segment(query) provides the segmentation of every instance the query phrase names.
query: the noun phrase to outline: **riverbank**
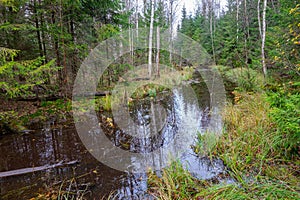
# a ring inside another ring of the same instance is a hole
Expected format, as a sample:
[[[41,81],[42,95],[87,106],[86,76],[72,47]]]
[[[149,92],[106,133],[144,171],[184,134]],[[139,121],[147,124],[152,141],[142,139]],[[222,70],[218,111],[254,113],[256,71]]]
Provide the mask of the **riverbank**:
[[[235,92],[235,103],[226,105],[223,117],[225,124],[225,129],[223,134],[218,141],[215,146],[211,147],[209,152],[206,156],[213,158],[217,157],[223,160],[227,167],[227,171],[230,176],[235,179],[234,183],[226,183],[213,180],[197,180],[190,174],[184,170],[180,163],[175,163],[170,167],[164,170],[160,178],[153,173],[149,173],[148,190],[151,194],[159,199],[296,199],[300,198],[300,181],[299,132],[299,118],[299,93],[290,89],[284,91],[283,86],[279,91],[267,93],[257,93]],[[204,145],[196,147],[199,153]]]
[[[44,124],[48,122],[54,124],[67,124],[72,123],[71,101],[67,99],[60,99],[53,101],[21,101],[9,99],[0,99],[0,104],[2,105],[0,109],[0,129],[2,135],[14,133],[19,133],[30,132],[31,129],[37,129],[42,128]]]

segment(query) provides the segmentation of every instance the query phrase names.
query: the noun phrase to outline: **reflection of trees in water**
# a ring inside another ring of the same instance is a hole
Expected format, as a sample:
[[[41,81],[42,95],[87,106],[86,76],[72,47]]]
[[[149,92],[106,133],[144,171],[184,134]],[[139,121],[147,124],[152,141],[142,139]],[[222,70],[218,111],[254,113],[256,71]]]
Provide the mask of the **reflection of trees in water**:
[[[81,163],[87,163],[85,159],[86,155],[82,153],[85,149],[80,140],[74,128],[66,129],[49,127],[46,123],[43,130],[38,130],[30,134],[26,134],[22,135],[18,134],[13,135],[9,135],[1,139],[0,151],[2,155],[0,161],[0,171],[7,171],[32,167],[37,167],[50,165],[58,163],[61,161],[72,161],[77,160]],[[33,196],[27,196],[45,187],[45,185],[50,186],[63,180],[68,180],[79,174],[87,174],[91,168],[100,164],[91,159],[92,166],[87,164],[88,167],[77,166],[76,169],[68,166],[50,169],[43,171],[32,173],[23,174],[18,176],[11,176],[2,179],[1,185],[0,196],[11,193],[13,191],[17,193],[17,189],[24,190],[18,197],[14,196],[12,199],[30,199]],[[93,179],[89,176],[86,180],[80,178],[80,183],[86,182],[90,183]]]
[[[122,186],[122,187],[115,191],[111,196],[114,199],[129,199],[127,198],[134,199],[147,199],[145,195],[146,195],[147,185],[147,175],[146,173],[140,174],[142,173],[135,174],[129,173],[131,174],[126,174],[126,176],[121,179],[120,182]]]
[[[48,164],[55,163],[58,161],[66,159],[75,159],[75,158],[71,149],[77,149],[76,144],[80,141],[75,131],[68,133],[69,135],[68,140],[64,134],[63,134],[61,129],[45,129],[40,133],[31,134],[25,135],[13,135],[7,138],[12,141],[9,143],[1,144],[1,154],[11,156],[11,160],[9,157],[5,158],[6,162],[0,162],[0,170],[12,170],[20,168],[28,167],[41,166]],[[67,140],[69,143],[63,142]],[[72,148],[69,147],[72,145]]]
[[[117,147],[137,153],[140,152],[146,153],[151,152],[163,146],[168,144],[173,140],[179,129],[183,132],[187,129],[188,134],[197,134],[197,131],[201,131],[205,130],[209,123],[209,107],[207,97],[209,98],[209,94],[205,92],[200,93],[193,91],[191,87],[184,88],[179,90],[175,89],[172,95],[166,95],[158,101],[154,101],[149,98],[133,101],[128,109],[129,115],[132,119],[128,119],[124,117],[123,121],[130,126],[129,129],[132,133],[127,133],[118,126],[118,124],[114,123],[113,119],[103,115],[99,118],[101,126],[107,136]],[[200,108],[199,108],[198,103],[199,99],[204,99]],[[133,125],[129,124],[131,120],[135,123]],[[157,105],[159,105],[161,109],[157,109]],[[204,104],[206,104],[206,109],[204,109]],[[165,117],[163,113],[163,112],[165,112]]]
[[[172,105],[170,98],[164,100],[161,102],[155,102],[151,100],[134,101],[132,106],[130,106],[129,110],[131,119],[136,123],[130,129],[136,133],[128,134],[119,128],[117,124],[110,124],[108,118],[102,115],[102,117],[99,117],[101,128],[103,128],[106,135],[115,145],[123,149],[128,150],[132,152],[150,152],[155,150],[164,145],[173,138],[176,133],[176,124],[174,108]],[[160,109],[155,109],[155,103],[159,103],[161,107],[165,110],[166,114],[166,120],[163,116]],[[161,127],[157,125],[161,123]],[[128,118],[123,120],[129,120]],[[131,135],[136,135],[136,137]]]

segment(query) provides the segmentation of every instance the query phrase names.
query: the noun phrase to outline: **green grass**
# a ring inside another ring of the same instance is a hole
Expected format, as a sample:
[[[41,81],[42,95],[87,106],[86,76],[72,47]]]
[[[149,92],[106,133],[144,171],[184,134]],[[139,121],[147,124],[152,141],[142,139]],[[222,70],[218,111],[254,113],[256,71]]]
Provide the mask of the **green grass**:
[[[97,111],[102,110],[107,111],[111,111],[112,108],[111,103],[111,96],[109,95],[105,95],[107,96],[101,97],[96,99],[95,102],[96,109]]]
[[[284,152],[288,151],[282,143],[282,132],[278,131],[278,125],[270,115],[274,109],[268,101],[266,94],[258,93],[251,94],[235,92],[235,105],[228,104],[225,109],[223,117],[225,124],[225,131],[216,144],[209,143],[211,137],[207,137],[199,136],[198,143],[194,148],[198,154],[204,149],[208,156],[221,158],[229,169],[228,174],[236,180],[236,184],[228,184],[216,183],[211,180],[204,181],[196,180],[177,163],[173,166],[164,170],[161,178],[150,172],[149,181],[149,192],[153,194],[160,199],[300,199],[300,189],[299,180],[300,163],[299,154],[296,153],[288,158]]]
[[[199,191],[200,187],[200,181],[198,181],[189,174],[182,166],[178,161],[172,163],[170,167],[164,170],[160,179],[154,172],[149,172],[149,176],[148,183],[149,190],[148,192],[154,196],[159,199],[191,199]]]

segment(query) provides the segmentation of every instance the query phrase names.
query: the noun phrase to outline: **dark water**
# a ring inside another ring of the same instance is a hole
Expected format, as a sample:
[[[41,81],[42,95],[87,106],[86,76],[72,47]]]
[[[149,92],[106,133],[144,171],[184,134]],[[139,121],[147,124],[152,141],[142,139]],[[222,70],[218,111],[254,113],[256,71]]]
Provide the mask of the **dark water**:
[[[0,192],[2,199],[28,199],[46,191],[51,191],[51,187],[71,191],[84,191],[86,199],[96,199],[105,198],[113,192],[116,199],[143,199],[151,197],[145,195],[147,188],[147,177],[145,173],[140,173],[134,174],[122,172],[111,168],[101,163],[92,156],[83,144],[77,133],[74,125],[70,125],[66,127],[56,124],[46,123],[43,130],[36,130],[28,134],[21,134],[7,135],[0,138],[0,172],[14,170],[31,167],[36,167],[55,164],[61,162],[77,161],[75,164],[65,165],[58,167],[21,175],[0,178]],[[149,134],[153,129],[150,122],[159,121],[164,117],[164,123],[154,127],[158,133],[155,138],[148,137],[149,139],[145,140],[137,139],[132,136],[127,136],[125,131],[118,127],[117,125],[111,128],[109,122],[110,113],[98,113],[98,119],[107,137],[117,146],[129,151],[136,152],[150,152],[175,140],[177,135],[183,132],[189,136],[190,140],[188,146],[194,144],[197,136],[197,132],[203,133],[208,129],[214,130],[222,129],[222,123],[219,117],[212,119],[211,114],[209,91],[203,85],[200,79],[189,83],[195,91],[197,102],[193,98],[189,98],[190,95],[184,95],[185,90],[179,89],[175,89],[168,93],[160,95],[154,100],[146,100],[134,101],[129,110],[130,117],[138,127],[135,131],[139,134],[141,131],[145,135]],[[184,164],[191,172],[196,177],[200,179],[209,179],[214,177],[224,171],[224,164],[219,160],[212,162],[206,159],[201,159],[195,156],[191,148],[188,148],[180,158]],[[153,115],[153,103],[158,103],[166,110],[158,116]],[[181,145],[179,140],[177,145]]]

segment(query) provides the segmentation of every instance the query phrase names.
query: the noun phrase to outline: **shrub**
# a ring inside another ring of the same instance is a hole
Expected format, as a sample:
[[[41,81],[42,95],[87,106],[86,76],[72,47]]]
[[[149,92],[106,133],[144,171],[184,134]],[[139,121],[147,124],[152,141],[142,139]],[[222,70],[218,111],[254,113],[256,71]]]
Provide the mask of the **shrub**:
[[[277,91],[268,93],[268,100],[271,107],[270,116],[272,120],[276,125],[276,129],[275,131],[279,133],[280,137],[280,141],[277,145],[277,149],[278,148],[282,149],[285,154],[291,155],[297,153],[299,154],[298,149],[299,151],[300,137],[300,95],[299,90],[292,90],[288,88],[282,87]]]

